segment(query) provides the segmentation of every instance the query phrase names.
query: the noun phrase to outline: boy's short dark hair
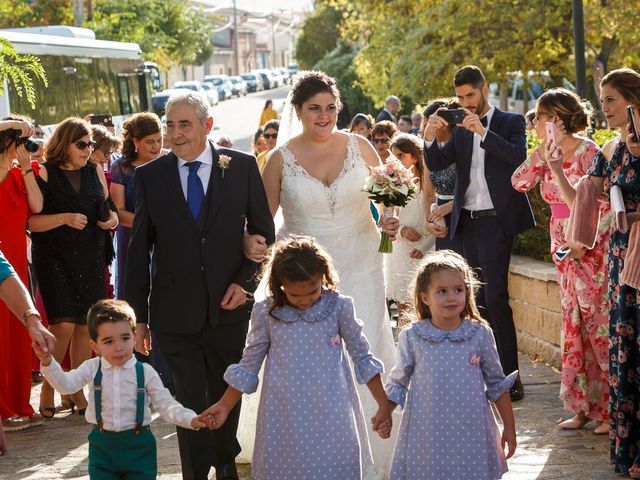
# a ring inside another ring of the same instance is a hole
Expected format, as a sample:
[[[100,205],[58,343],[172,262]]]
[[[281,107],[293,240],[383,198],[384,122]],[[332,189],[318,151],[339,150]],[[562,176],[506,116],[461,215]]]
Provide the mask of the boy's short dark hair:
[[[87,314],[87,323],[90,339],[96,343],[98,339],[98,327],[102,324],[108,322],[118,322],[123,321],[129,323],[133,331],[135,331],[136,323],[136,318],[134,310],[127,302],[120,300],[105,299],[97,302],[90,308]]]
[[[470,85],[477,89],[481,88],[486,82],[485,78],[482,72],[479,67],[472,65],[468,65],[459,69],[456,73],[454,77],[454,87],[459,87],[463,85]]]

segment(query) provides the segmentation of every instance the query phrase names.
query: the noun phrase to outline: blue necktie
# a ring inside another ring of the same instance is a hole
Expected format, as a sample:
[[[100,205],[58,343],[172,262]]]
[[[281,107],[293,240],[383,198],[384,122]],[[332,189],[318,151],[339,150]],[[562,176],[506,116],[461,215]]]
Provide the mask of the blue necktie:
[[[189,167],[189,172],[187,180],[187,204],[194,220],[198,220],[201,209],[205,196],[202,182],[197,172],[202,163],[199,161],[192,161],[185,164]]]

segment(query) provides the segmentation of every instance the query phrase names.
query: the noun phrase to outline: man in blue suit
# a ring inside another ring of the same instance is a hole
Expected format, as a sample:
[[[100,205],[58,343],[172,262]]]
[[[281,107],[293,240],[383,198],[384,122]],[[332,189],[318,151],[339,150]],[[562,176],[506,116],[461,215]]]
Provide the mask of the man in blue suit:
[[[511,186],[511,174],[526,158],[527,151],[524,116],[501,111],[487,101],[489,90],[482,71],[477,66],[465,66],[455,73],[454,86],[458,100],[463,107],[465,116],[454,132],[451,141],[441,147],[435,139],[435,130],[448,126],[446,119],[438,115],[431,116],[424,133],[426,162],[429,170],[442,170],[455,162],[457,177],[449,234],[452,239],[456,231],[462,235],[464,254],[468,262],[480,274],[483,285],[477,299],[493,329],[504,373],[508,374],[518,369],[517,342],[508,292],[508,272],[514,236],[536,225],[527,195],[516,191]],[[525,394],[519,376],[511,390],[511,400],[521,400]]]

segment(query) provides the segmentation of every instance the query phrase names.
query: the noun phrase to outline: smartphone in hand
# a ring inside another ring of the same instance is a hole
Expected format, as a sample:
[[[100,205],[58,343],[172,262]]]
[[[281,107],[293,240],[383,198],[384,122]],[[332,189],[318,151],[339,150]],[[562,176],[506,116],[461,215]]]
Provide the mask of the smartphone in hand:
[[[462,123],[465,115],[466,115],[463,109],[444,109],[438,111],[437,114],[446,120],[450,125],[454,125]]]
[[[547,143],[552,144],[554,149],[552,153],[552,158],[556,159],[559,156],[556,154],[556,150],[558,147],[557,137],[555,125],[553,122],[545,122],[546,139]]]
[[[633,142],[636,143],[639,141],[638,130],[635,120],[633,109],[633,105],[629,105],[628,104],[627,109],[628,120],[631,127],[632,139]]]

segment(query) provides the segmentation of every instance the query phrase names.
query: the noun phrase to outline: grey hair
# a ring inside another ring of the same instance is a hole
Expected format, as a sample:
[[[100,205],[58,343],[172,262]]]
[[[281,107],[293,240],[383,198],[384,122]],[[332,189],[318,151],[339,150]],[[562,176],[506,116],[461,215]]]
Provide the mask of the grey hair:
[[[385,104],[394,103],[400,103],[400,101],[398,97],[394,95],[389,95],[385,100]]]
[[[181,93],[171,96],[167,102],[165,110],[167,115],[168,115],[173,106],[179,104],[187,104],[193,108],[198,119],[204,124],[211,115],[209,103],[205,96],[197,92],[189,91],[185,91],[185,93]]]

